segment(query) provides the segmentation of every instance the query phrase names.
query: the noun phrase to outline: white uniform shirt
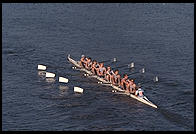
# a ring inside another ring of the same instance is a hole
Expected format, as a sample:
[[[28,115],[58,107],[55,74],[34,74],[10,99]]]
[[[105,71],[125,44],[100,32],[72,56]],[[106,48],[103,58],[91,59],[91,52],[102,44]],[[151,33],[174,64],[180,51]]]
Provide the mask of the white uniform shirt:
[[[138,97],[143,97],[143,95],[144,89],[143,91],[140,87],[136,92],[136,95],[140,96]]]

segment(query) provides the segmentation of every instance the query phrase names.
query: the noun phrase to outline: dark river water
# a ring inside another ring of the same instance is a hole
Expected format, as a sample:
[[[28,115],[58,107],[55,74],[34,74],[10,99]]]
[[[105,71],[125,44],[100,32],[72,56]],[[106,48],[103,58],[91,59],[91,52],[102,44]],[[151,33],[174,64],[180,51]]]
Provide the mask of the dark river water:
[[[2,7],[2,102],[2,130],[90,130],[102,131],[106,130],[155,131],[194,131],[194,4],[170,4],[166,3],[148,4],[120,4],[116,3],[110,4],[73,4],[3,4]],[[137,82],[141,82],[146,96],[154,103],[159,106],[157,110],[153,108],[124,95],[112,93],[112,88],[97,83],[97,80],[88,77],[84,77],[82,72],[72,69],[72,65],[67,60],[67,54],[71,54],[72,58],[79,60],[82,53],[98,61],[107,60],[116,57],[118,62],[114,63],[106,62],[105,65],[110,65],[114,68],[134,61],[136,67],[132,71],[126,67],[119,68],[120,74],[136,72],[145,66],[146,72],[143,74],[137,73],[130,76]],[[55,73],[57,76],[53,79],[45,79],[37,69],[37,64],[43,64],[49,66],[47,71]],[[73,93],[73,86],[78,86],[84,89],[84,94]],[[58,75],[68,78],[70,83],[58,83]],[[159,76],[159,82],[155,83],[152,80],[154,76]]]

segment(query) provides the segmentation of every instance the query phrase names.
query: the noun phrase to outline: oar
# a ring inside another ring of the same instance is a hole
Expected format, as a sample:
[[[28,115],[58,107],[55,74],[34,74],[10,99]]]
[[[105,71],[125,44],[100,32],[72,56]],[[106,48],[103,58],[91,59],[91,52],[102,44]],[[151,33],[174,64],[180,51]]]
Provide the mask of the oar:
[[[46,72],[46,78],[54,78],[55,76],[55,74],[54,73]]]
[[[134,68],[134,62],[132,62],[132,63],[120,66],[114,68],[116,69],[123,68],[123,67]]]
[[[145,73],[145,68],[142,68],[142,69],[137,72],[136,72],[129,74],[128,75],[128,76],[139,73]]]
[[[79,68],[75,66],[73,66],[72,69],[79,70],[79,71],[83,68]]]
[[[49,66],[38,64],[38,70],[46,70],[48,66],[50,68],[56,68],[54,69],[58,68],[62,68],[65,69],[67,67],[59,67]]]
[[[93,76],[87,73],[84,73],[84,76]]]
[[[111,83],[107,82],[109,83],[105,83],[101,81],[96,82],[99,84],[106,85],[111,85]]]
[[[99,63],[104,62],[102,63],[112,61],[113,62],[117,62],[117,58],[113,58],[111,61],[111,59],[103,61],[102,61]]]
[[[46,66],[44,65],[38,65],[38,70],[46,70]]]
[[[69,80],[68,79],[63,77],[59,77],[59,82],[66,83],[68,83]]]
[[[153,82],[158,82],[159,80],[158,76],[155,76],[153,79]],[[149,81],[141,83],[138,83],[138,84],[140,87],[142,83],[143,84],[151,82],[152,80],[149,80]]]
[[[81,93],[83,93],[84,89],[83,89],[79,87],[74,87],[74,92]]]

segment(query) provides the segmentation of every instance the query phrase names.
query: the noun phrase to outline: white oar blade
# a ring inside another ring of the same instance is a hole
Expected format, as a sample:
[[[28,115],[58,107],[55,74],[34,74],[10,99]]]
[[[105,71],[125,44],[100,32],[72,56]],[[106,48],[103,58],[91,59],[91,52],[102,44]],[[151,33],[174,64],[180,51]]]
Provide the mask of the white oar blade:
[[[145,73],[145,68],[142,68],[141,73]]]
[[[46,72],[46,76],[47,78],[51,78],[55,77],[55,74],[54,73]]]
[[[74,92],[81,93],[83,93],[83,89],[79,87],[74,87]]]
[[[68,83],[68,79],[63,77],[59,77],[59,82]]]
[[[117,62],[117,58],[115,58],[114,57],[113,62]]]
[[[134,68],[134,62],[131,63],[131,68]]]
[[[129,64],[128,63],[128,68],[134,68],[134,62],[133,62]]]
[[[154,82],[158,82],[159,80],[157,76],[154,77]]]
[[[38,65],[38,70],[46,70],[46,66],[42,65]]]

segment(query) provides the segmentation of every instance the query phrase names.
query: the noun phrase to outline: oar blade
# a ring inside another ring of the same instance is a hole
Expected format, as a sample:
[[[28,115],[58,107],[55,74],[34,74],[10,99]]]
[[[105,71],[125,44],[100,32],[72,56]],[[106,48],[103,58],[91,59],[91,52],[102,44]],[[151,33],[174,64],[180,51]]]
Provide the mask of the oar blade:
[[[63,77],[59,77],[59,82],[66,83],[68,83],[69,80],[68,79]]]
[[[55,76],[55,74],[54,73],[46,72],[46,77],[49,78],[54,78]]]
[[[38,70],[46,70],[46,66],[44,65],[38,65]]]
[[[82,88],[78,87],[74,87],[74,92],[79,93],[83,93],[84,90]]]
[[[145,73],[145,68],[142,68],[141,71],[141,73]]]
[[[134,63],[133,61],[130,65],[130,68],[134,68]]]
[[[153,80],[154,82],[158,82],[159,80],[158,76],[155,76]]]
[[[113,58],[113,62],[117,62],[117,58]]]

